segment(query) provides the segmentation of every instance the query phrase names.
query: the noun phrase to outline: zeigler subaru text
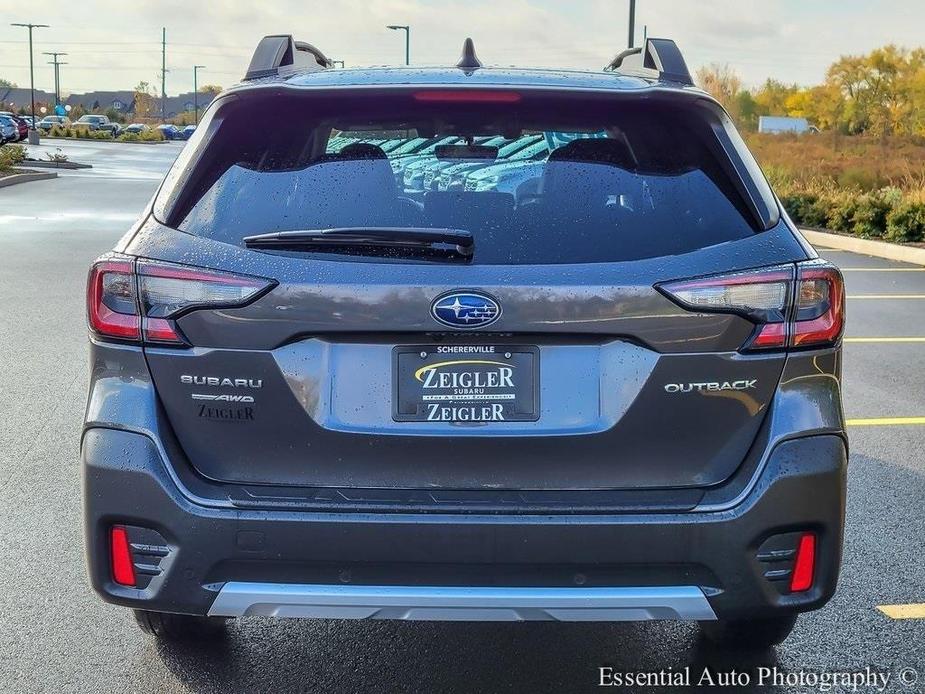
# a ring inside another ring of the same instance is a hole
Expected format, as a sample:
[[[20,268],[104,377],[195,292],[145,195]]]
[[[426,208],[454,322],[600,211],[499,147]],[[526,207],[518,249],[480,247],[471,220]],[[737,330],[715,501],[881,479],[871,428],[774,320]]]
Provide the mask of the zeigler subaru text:
[[[221,633],[227,619],[240,616],[449,620],[696,620],[712,639],[736,645],[768,645],[787,637],[798,613],[823,606],[835,590],[840,561],[845,500],[846,444],[840,389],[843,286],[838,269],[820,260],[791,224],[720,105],[694,86],[674,42],[653,38],[598,73],[487,68],[468,43],[456,68],[333,70],[321,52],[286,35],[261,40],[245,80],[216,99],[137,226],[91,267],[88,288],[92,373],[82,444],[86,544],[92,585],[105,600],[132,608],[143,628],[164,638]],[[268,110],[285,129],[251,127]],[[528,140],[530,157],[508,154]]]

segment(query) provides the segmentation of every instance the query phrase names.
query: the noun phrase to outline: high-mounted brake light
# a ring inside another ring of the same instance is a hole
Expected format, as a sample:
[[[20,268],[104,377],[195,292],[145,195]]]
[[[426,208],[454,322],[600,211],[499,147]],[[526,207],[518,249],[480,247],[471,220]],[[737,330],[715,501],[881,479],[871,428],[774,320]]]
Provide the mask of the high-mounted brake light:
[[[521,101],[521,95],[517,92],[494,90],[460,89],[462,90],[429,90],[414,92],[414,99],[419,102],[462,103],[516,103]]]
[[[228,308],[244,306],[275,285],[272,280],[149,260],[139,260],[113,255],[99,261],[91,268],[88,289],[88,313],[91,330],[99,337],[164,344],[185,345],[185,341],[174,321],[184,314],[200,308]]]
[[[686,309],[706,313],[731,313],[743,316],[755,323],[756,329],[741,350],[752,351],[793,347],[815,347],[833,344],[841,337],[844,320],[843,316],[844,296],[842,278],[837,268],[821,261],[811,261],[793,266],[779,266],[758,270],[668,283],[657,286],[660,291]]]

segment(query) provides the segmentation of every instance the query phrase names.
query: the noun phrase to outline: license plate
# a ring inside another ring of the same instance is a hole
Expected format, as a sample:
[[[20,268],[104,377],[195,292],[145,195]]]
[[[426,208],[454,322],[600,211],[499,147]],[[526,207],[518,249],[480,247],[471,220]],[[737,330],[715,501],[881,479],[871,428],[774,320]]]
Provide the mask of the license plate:
[[[430,345],[426,346],[403,346],[393,348],[393,420],[398,421],[464,422],[502,422],[535,421],[539,418],[538,371],[539,367],[539,349],[534,346],[512,345]]]

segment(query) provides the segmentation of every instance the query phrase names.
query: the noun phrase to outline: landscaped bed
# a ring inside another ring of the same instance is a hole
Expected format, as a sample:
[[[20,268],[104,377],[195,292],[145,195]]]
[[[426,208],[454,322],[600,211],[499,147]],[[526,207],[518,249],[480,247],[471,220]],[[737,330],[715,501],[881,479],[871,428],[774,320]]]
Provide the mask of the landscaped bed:
[[[798,225],[831,230],[866,238],[917,244],[925,241],[925,138],[913,136],[874,137],[870,136],[846,136],[835,133],[800,135],[749,134],[747,140],[787,211]]]

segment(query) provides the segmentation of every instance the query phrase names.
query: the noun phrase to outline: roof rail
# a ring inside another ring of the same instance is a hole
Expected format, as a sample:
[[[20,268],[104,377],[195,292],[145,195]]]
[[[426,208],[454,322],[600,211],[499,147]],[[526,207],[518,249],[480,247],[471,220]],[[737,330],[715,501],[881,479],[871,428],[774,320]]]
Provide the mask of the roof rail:
[[[281,75],[299,71],[314,71],[332,68],[334,64],[321,51],[310,44],[296,40],[290,35],[269,35],[261,39],[254,53],[246,74],[243,80],[250,80],[264,77]]]
[[[625,74],[636,75],[656,78],[693,86],[693,80],[682,55],[675,42],[669,39],[653,38],[648,38],[644,46],[627,49],[618,54],[603,70]]]

